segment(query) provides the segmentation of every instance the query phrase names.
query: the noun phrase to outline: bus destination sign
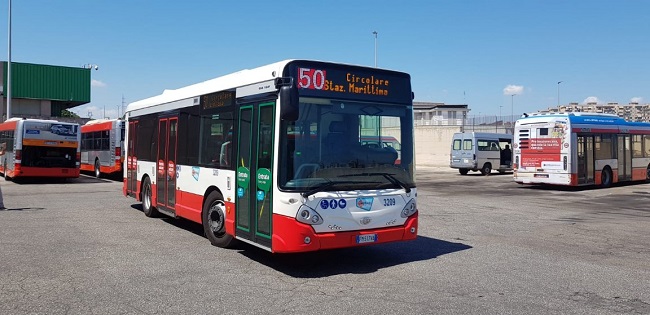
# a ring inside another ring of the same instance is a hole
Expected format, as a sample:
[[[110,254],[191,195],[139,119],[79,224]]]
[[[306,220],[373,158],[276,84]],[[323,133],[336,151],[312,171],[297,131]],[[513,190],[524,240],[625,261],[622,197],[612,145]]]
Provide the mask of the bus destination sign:
[[[200,100],[202,109],[209,109],[221,107],[235,105],[235,91],[221,91],[213,93],[210,94],[202,95]]]
[[[388,102],[411,102],[411,94],[410,79],[408,75],[400,73],[380,70],[374,71],[368,69],[352,67],[346,68],[326,68],[325,66],[313,65],[314,67],[306,67],[299,66],[294,68],[297,79],[297,86],[301,95],[341,98],[359,99]]]

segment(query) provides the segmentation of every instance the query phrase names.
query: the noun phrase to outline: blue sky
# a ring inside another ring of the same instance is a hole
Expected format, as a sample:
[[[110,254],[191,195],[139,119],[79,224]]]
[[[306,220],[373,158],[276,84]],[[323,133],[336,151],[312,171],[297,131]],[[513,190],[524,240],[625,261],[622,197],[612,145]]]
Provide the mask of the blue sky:
[[[92,103],[71,109],[84,118],[92,111],[94,119],[105,115],[115,117],[121,105],[159,94],[165,89],[174,89],[237,71],[287,59],[313,59],[374,66],[375,38],[372,32],[377,31],[377,63],[379,67],[410,73],[416,101],[443,102],[449,104],[468,104],[472,115],[523,113],[555,106],[559,103],[595,101],[601,103],[616,102],[625,104],[632,101],[650,104],[650,0],[585,1],[553,0],[504,1],[500,0],[346,1],[229,1],[207,0],[168,1],[122,0],[13,0],[12,5],[12,61],[77,67],[94,63],[100,68],[92,73]],[[0,60],[7,60],[7,32],[8,0],[0,1]]]

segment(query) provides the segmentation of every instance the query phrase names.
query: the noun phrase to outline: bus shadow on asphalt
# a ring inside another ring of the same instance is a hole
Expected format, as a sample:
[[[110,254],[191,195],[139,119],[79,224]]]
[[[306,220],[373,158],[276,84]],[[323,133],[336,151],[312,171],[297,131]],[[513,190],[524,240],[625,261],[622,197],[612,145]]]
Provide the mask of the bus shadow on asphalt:
[[[9,181],[15,184],[20,185],[32,185],[36,184],[40,185],[61,184],[78,184],[101,183],[106,183],[115,182],[115,180],[105,179],[82,175],[77,178],[63,178],[41,177],[29,177],[23,178],[5,179],[5,181]]]
[[[342,274],[363,274],[372,273],[385,268],[420,261],[430,260],[445,255],[473,248],[466,244],[450,242],[423,236],[418,236],[417,240],[359,247],[327,250],[313,252],[289,254],[273,254],[251,246],[241,251],[242,255],[292,277],[299,278],[319,278]]]
[[[274,254],[249,244],[239,241],[229,250],[235,250],[250,259],[293,277],[300,278],[318,278],[341,274],[359,274],[372,273],[381,269],[403,264],[434,259],[440,256],[470,249],[473,246],[422,236],[418,236],[416,240],[373,245],[360,247],[325,250],[315,252],[284,254]],[[207,246],[211,246],[204,234],[202,226],[189,220],[172,218],[162,215],[159,219],[169,224],[192,233],[205,239]],[[142,204],[131,204],[132,208],[142,212]]]
[[[609,187],[601,187],[596,185],[576,186],[554,185],[520,185],[519,189],[528,189],[532,191],[534,190],[547,191],[571,192],[575,192],[597,190],[602,190],[606,191],[608,189],[620,187],[627,187],[648,184],[648,182],[638,181],[634,182],[624,182],[614,183]]]

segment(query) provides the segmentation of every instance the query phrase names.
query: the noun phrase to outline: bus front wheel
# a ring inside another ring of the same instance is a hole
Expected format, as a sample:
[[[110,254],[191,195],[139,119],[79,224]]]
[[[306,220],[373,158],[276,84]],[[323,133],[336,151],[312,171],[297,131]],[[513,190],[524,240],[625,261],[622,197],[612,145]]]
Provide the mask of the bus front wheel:
[[[646,180],[649,181],[650,181],[650,165],[648,165],[647,169]]]
[[[609,167],[605,167],[601,173],[601,187],[606,188],[611,186],[612,182],[612,172],[610,168]]]
[[[206,236],[212,245],[225,248],[230,247],[233,242],[233,236],[226,233],[225,224],[225,212],[226,208],[221,194],[216,191],[212,191],[207,197],[204,203],[202,213],[202,223],[204,230]]]
[[[142,207],[144,214],[148,217],[158,217],[158,211],[152,205],[152,192],[151,183],[149,177],[146,177],[143,182],[141,194]]]

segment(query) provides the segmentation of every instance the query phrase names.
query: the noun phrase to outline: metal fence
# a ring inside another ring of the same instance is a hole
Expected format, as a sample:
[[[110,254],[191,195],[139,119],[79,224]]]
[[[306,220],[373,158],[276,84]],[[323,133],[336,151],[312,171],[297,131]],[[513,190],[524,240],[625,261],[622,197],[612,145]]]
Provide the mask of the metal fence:
[[[462,130],[467,131],[496,132],[494,133],[512,133],[514,123],[520,116],[511,116],[485,115],[483,116],[473,115],[463,119],[447,119],[434,116],[431,120],[416,119],[414,122],[416,126],[459,126]]]

